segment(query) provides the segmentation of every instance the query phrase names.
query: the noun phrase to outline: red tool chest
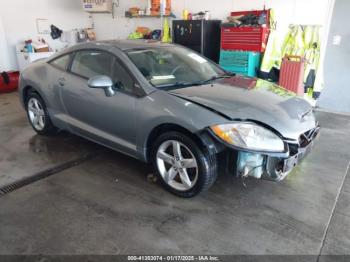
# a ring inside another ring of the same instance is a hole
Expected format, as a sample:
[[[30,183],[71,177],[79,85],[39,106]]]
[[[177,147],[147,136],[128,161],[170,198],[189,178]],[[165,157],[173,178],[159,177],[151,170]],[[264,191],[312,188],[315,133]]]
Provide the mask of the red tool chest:
[[[237,50],[259,52],[264,52],[266,48],[267,43],[270,31],[270,27],[269,22],[270,18],[270,14],[269,10],[258,10],[256,11],[250,11],[232,12],[230,16],[249,15],[249,14],[260,15],[265,14],[266,16],[267,25],[258,27],[245,26],[239,27],[233,27],[223,26],[221,30],[221,49],[226,50]]]
[[[15,90],[18,88],[19,78],[20,73],[17,71],[9,71],[11,72],[6,72],[0,73],[0,93],[6,92],[10,92]]]
[[[281,65],[279,85],[287,89],[288,90],[293,92],[300,96],[304,96],[304,69],[305,63],[304,59],[298,56],[286,56],[282,61],[282,65]]]

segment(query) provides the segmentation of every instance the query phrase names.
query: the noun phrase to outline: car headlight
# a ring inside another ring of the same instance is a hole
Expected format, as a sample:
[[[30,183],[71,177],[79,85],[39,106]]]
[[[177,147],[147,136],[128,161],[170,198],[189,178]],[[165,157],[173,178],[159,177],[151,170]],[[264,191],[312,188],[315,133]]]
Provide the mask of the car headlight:
[[[271,131],[261,126],[257,125],[253,123],[245,122],[237,122],[235,123],[231,123],[213,126],[209,128],[211,128],[215,135],[225,142],[229,144],[239,148],[257,151],[278,152],[284,152],[285,148],[283,140]]]

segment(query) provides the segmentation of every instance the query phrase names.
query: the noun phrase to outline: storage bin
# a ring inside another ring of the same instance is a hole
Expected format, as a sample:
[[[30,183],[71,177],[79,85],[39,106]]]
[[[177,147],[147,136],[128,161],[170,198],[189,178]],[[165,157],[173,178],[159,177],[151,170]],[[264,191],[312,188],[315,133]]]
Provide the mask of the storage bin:
[[[259,68],[261,59],[261,54],[257,52],[234,51],[221,50],[220,57],[220,66],[227,71],[247,76],[254,77],[257,75],[257,69]]]
[[[22,71],[30,64],[41,59],[49,58],[51,56],[55,54],[55,52],[47,52],[29,53],[21,52],[22,46],[20,45],[18,45],[16,49],[17,49],[17,60],[19,68],[19,71]]]

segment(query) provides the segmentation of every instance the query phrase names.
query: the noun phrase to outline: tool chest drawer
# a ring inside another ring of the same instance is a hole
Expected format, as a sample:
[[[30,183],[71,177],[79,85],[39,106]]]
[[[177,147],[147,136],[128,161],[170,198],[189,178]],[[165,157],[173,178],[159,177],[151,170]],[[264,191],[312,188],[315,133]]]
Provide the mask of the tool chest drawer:
[[[257,52],[234,51],[229,51],[221,50],[220,57],[220,66],[227,71],[248,76],[255,77],[256,75],[257,68],[260,66],[261,54]]]

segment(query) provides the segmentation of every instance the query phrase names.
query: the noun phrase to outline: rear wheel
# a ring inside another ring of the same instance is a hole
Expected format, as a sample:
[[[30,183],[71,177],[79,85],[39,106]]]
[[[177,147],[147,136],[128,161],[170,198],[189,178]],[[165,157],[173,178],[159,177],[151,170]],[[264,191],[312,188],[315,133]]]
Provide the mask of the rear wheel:
[[[217,177],[215,157],[211,157],[206,151],[202,149],[190,138],[182,133],[174,132],[170,132],[162,135],[155,141],[151,154],[152,162],[155,173],[157,174],[165,188],[172,193],[182,197],[192,197],[205,190],[209,189],[215,181]]]
[[[40,96],[35,92],[30,92],[26,101],[26,107],[28,119],[31,125],[36,132],[41,135],[51,135],[56,134],[58,130],[52,123],[48,114],[47,109],[44,102]]]

